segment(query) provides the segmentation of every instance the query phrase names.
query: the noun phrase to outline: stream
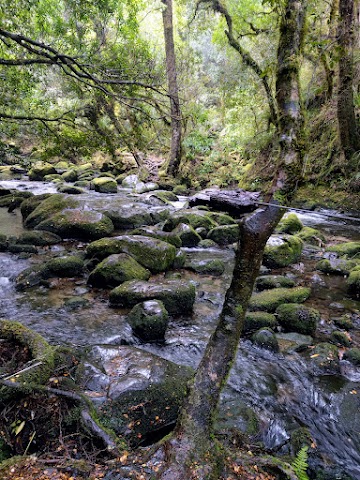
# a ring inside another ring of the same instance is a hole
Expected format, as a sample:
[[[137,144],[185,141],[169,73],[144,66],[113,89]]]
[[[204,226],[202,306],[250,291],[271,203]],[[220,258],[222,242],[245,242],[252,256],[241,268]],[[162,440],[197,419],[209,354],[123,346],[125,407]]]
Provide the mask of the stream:
[[[276,353],[257,347],[248,340],[242,340],[227,386],[222,395],[219,424],[242,430],[249,429],[249,415],[243,415],[251,409],[257,416],[258,438],[270,452],[288,453],[288,442],[292,431],[304,426],[310,430],[316,453],[308,462],[315,472],[318,464],[333,466],[333,478],[343,479],[346,472],[353,479],[360,479],[360,371],[345,360],[340,360],[340,374],[320,373],[301,353]],[[84,278],[75,283],[66,278],[52,280],[49,288],[42,287],[16,292],[12,279],[33,262],[32,258],[47,254],[42,252],[30,258],[21,258],[9,253],[0,253],[0,318],[14,319],[37,331],[52,343],[78,347],[94,345],[133,345],[181,365],[196,367],[221,310],[224,294],[231,280],[234,254],[231,248],[184,248],[187,259],[222,259],[227,269],[220,277],[196,274],[188,270],[181,270],[183,280],[196,284],[197,296],[192,316],[182,316],[170,321],[164,344],[142,343],[134,336],[126,320],[126,310],[108,308],[107,292],[89,288]],[[330,332],[329,319],[339,314],[348,313],[357,315],[353,334],[355,346],[360,346],[360,303],[347,297],[345,293],[344,278],[328,276],[315,272],[322,281],[312,284],[312,295],[306,304],[317,308],[321,312],[320,334]],[[299,213],[298,216],[304,225],[316,228],[333,237],[340,237],[345,241],[360,241],[360,222],[327,216],[337,212],[324,210],[319,212]],[[317,248],[305,248],[300,263],[273,273],[287,273],[307,284],[312,282],[319,253]],[[17,236],[24,231],[19,209],[9,214],[5,208],[0,208],[0,233]],[[56,191],[56,185],[39,182],[26,182],[0,181],[0,187],[27,190],[37,194]],[[69,241],[49,248],[58,251],[84,251],[86,244],[79,241]],[[158,282],[163,278],[163,274],[158,274]],[[127,195],[126,191],[117,194]]]

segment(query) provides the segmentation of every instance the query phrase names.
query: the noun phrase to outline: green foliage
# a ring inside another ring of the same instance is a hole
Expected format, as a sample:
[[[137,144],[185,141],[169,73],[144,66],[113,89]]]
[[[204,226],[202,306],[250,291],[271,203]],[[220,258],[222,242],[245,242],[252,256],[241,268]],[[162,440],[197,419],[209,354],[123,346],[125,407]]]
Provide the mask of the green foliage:
[[[309,480],[309,478],[306,472],[306,471],[308,467],[308,446],[305,446],[300,449],[292,465],[295,473],[297,475],[298,479],[299,480]]]

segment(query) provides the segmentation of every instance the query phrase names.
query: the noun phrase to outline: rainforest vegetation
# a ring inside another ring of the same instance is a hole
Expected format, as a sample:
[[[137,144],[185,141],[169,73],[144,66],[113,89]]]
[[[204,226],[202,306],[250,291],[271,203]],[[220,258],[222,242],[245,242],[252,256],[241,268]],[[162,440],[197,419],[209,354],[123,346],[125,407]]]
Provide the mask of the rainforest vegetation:
[[[291,464],[267,456],[263,449],[250,454],[246,438],[228,435],[223,443],[213,433],[219,400],[235,359],[251,295],[261,266],[267,241],[285,213],[281,206],[326,207],[356,210],[360,205],[360,2],[356,0],[155,0],[148,2],[141,0],[4,0],[0,15],[0,175],[6,179],[47,166],[48,174],[33,179],[56,181],[56,166],[66,174],[87,164],[119,184],[132,173],[145,182],[157,182],[163,189],[186,195],[207,188],[261,192],[265,208],[254,208],[238,223],[239,241],[232,278],[217,323],[183,401],[176,427],[169,436],[143,451],[130,452],[121,438],[115,438],[110,425],[102,423],[81,391],[51,382],[49,370],[70,378],[78,363],[76,351],[54,350],[41,337],[5,323],[0,328],[6,342],[30,335],[30,353],[36,347],[47,360],[41,367],[46,380],[38,383],[28,376],[22,383],[14,377],[0,376],[3,398],[18,396],[17,402],[44,402],[44,412],[51,408],[44,398],[51,397],[60,420],[63,411],[86,426],[90,440],[84,440],[78,457],[56,473],[59,479],[78,474],[82,478],[158,478],[164,480],[210,479],[305,479],[309,442],[302,442]],[[55,276],[71,277],[53,263],[36,272],[44,281]],[[28,471],[42,479],[51,478],[36,464],[23,459],[24,465],[18,479]],[[23,196],[14,209],[20,206],[26,227],[37,225],[33,206],[24,214]],[[92,269],[95,256],[85,263],[71,263],[71,272]],[[145,265],[140,274],[145,281],[162,267]],[[107,235],[91,230],[89,251]],[[67,454],[68,444],[62,442],[53,458],[54,464]],[[110,242],[99,247],[97,261],[112,253]],[[14,418],[11,428],[18,436],[26,424]],[[107,218],[98,228],[112,234]],[[27,365],[27,352],[19,352],[21,366]],[[113,475],[117,464],[133,465]],[[32,442],[17,449],[26,456]],[[47,207],[57,212],[60,197]],[[85,474],[86,453],[93,468]],[[22,400],[31,389],[31,400]],[[165,225],[163,235],[174,228]],[[348,270],[358,275],[355,264]]]

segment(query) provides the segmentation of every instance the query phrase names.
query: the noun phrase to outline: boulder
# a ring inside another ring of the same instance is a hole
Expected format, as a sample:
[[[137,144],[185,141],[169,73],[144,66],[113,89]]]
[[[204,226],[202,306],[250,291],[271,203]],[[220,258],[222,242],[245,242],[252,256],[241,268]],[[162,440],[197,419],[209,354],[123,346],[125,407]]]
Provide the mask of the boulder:
[[[35,230],[45,230],[56,234],[63,238],[72,238],[90,240],[100,239],[107,236],[113,232],[114,228],[112,221],[105,215],[99,212],[81,209],[65,209],[60,212],[52,215],[36,225]]]
[[[192,311],[195,298],[195,288],[193,284],[175,280],[163,280],[159,283],[155,283],[133,280],[124,283],[110,292],[109,298],[110,306],[115,307],[132,307],[138,303],[149,300],[159,300],[163,302],[167,311],[171,314],[186,314]]]
[[[360,366],[360,348],[354,347],[355,348],[351,348],[344,353],[343,358],[343,359],[348,361],[355,365],[356,366]]]
[[[259,330],[252,336],[251,340],[252,340],[254,344],[261,347],[278,353],[279,349],[278,341],[274,332],[269,328],[263,328]]]
[[[282,219],[278,226],[277,230],[281,233],[291,234],[292,235],[301,231],[303,227],[302,223],[296,214],[292,213],[291,213]]]
[[[76,182],[78,178],[78,174],[75,168],[72,168],[62,173],[61,178],[66,182]]]
[[[216,227],[210,230],[207,236],[207,238],[212,240],[220,245],[225,245],[234,243],[239,240],[240,230],[237,224],[231,225],[225,225]]]
[[[112,207],[104,208],[103,211],[112,221],[114,225],[115,229],[119,230],[132,229],[146,225],[152,225],[158,221],[152,214],[149,210],[148,206],[142,204],[130,203],[126,204],[117,207],[116,206]]]
[[[178,236],[181,240],[182,246],[187,247],[195,247],[201,241],[201,237],[194,229],[194,228],[189,225],[185,223],[179,223],[175,229],[170,232],[174,235]]]
[[[37,195],[35,195],[23,201],[20,207],[20,209],[24,223],[29,215],[42,203],[42,201],[52,196],[48,193],[45,194]]]
[[[287,303],[296,303],[303,302],[310,296],[311,290],[305,287],[295,287],[293,288],[277,288],[253,294],[249,303],[249,310],[254,311],[258,310],[273,313],[281,305]]]
[[[85,190],[79,187],[70,185],[59,185],[57,189],[59,193],[61,193],[73,195],[77,195],[85,193]]]
[[[176,233],[170,232],[165,232],[161,230],[155,226],[148,226],[146,227],[142,227],[134,230],[129,234],[134,235],[140,235],[155,238],[169,243],[173,245],[177,248],[179,248],[182,246],[182,242],[180,238]]]
[[[157,300],[149,300],[135,305],[128,315],[128,321],[132,328],[132,329],[136,336],[145,341],[153,341],[164,340],[165,334],[167,328],[169,315],[163,303]]]
[[[300,304],[291,303],[281,305],[276,309],[276,313],[278,321],[285,331],[290,332],[296,332],[305,335],[314,335],[319,321],[320,321],[320,313],[316,310]]]
[[[328,258],[324,258],[318,262],[317,261],[316,268],[321,272],[332,275],[338,275],[345,276],[349,275],[350,271],[360,264],[360,260],[356,259],[352,260],[348,260],[345,258],[339,257],[335,254],[325,254]]]
[[[24,221],[25,228],[33,228],[42,222],[48,219],[55,214],[60,212],[65,209],[70,209],[75,208],[79,205],[74,197],[68,197],[62,194],[52,194],[51,196],[47,195],[45,199],[41,196],[37,199],[38,195],[24,201],[21,207],[21,211]]]
[[[289,277],[278,275],[266,275],[256,278],[256,289],[259,291],[276,288],[290,288],[295,286],[295,281]]]
[[[355,269],[351,270],[350,274],[346,282],[349,295],[356,299],[360,299],[360,267],[356,267]]]
[[[265,248],[263,260],[264,265],[269,268],[274,268],[285,267],[299,261],[303,247],[303,242],[299,237],[286,235],[272,235],[268,241]]]
[[[121,182],[122,187],[127,188],[135,189],[138,184],[140,183],[140,180],[138,176],[134,174],[126,176]]]
[[[360,242],[344,242],[346,243],[342,243],[335,245],[329,246],[327,249],[328,252],[334,252],[340,255],[345,255],[351,257],[356,256],[354,255],[360,254]]]
[[[49,163],[43,162],[36,162],[32,167],[29,172],[28,175],[30,180],[37,181],[42,181],[46,175],[55,174],[57,173],[55,168],[54,167],[54,166]]]
[[[245,318],[243,330],[244,335],[266,327],[273,329],[278,325],[277,319],[276,319],[275,315],[267,312],[260,311],[258,312],[247,312]]]
[[[160,200],[162,203],[175,202],[179,201],[179,199],[175,193],[168,191],[158,190],[151,194],[150,199],[152,198],[156,198]]]
[[[187,268],[199,274],[204,274],[218,276],[222,275],[225,271],[225,267],[224,262],[218,259],[210,260],[198,260],[194,259],[184,266]]]
[[[164,231],[172,231],[177,225],[181,223],[185,223],[191,225],[195,229],[201,227],[205,228],[208,231],[218,226],[216,222],[208,215],[208,212],[200,210],[191,209],[189,210],[181,210],[172,215],[165,223],[163,227]]]
[[[135,193],[140,194],[145,193],[151,191],[157,190],[159,187],[157,183],[153,182],[140,182],[135,186],[134,191]]]
[[[88,279],[88,283],[94,287],[103,288],[113,288],[126,281],[135,279],[144,280],[148,280],[150,276],[150,271],[141,266],[133,257],[125,253],[111,255],[98,264],[96,268],[91,272]]]
[[[87,256],[94,257],[102,259],[112,254],[123,253],[127,253],[137,260],[141,265],[153,272],[159,272],[168,270],[173,264],[176,254],[176,248],[168,243],[157,239],[139,235],[124,235],[121,236],[106,238],[93,242],[87,246]]]
[[[187,384],[194,372],[189,368],[177,365],[155,355],[133,347],[122,346],[120,347],[97,347],[93,348],[90,359],[82,366],[81,373],[82,388],[94,404],[101,423],[109,427],[133,446],[143,443],[150,443],[154,436],[166,434],[171,425],[175,424],[179,410],[187,391]]]
[[[326,240],[324,235],[319,231],[316,229],[309,227],[303,227],[302,230],[296,235],[300,238],[306,243],[317,246],[320,246],[324,244]]]
[[[336,330],[331,333],[331,342],[340,347],[350,347],[352,343],[350,335],[347,333]]]
[[[92,180],[92,185],[94,186],[94,190],[97,192],[102,193],[117,193],[117,183],[115,179],[111,177],[97,177]]]

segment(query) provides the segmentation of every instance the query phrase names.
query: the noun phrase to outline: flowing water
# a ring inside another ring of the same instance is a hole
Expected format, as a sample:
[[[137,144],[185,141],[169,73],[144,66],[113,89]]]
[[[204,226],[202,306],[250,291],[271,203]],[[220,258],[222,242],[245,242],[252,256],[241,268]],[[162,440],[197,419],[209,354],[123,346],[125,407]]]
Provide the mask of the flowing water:
[[[255,347],[249,340],[242,340],[223,398],[220,414],[222,424],[243,430],[249,428],[249,410],[255,413],[259,441],[270,451],[288,453],[291,433],[299,427],[307,427],[311,433],[315,447],[314,466],[321,459],[322,464],[333,464],[356,479],[360,479],[360,371],[345,361],[340,361],[341,374],[332,375],[319,372],[301,353],[279,354]],[[71,346],[135,344],[139,347],[182,365],[197,366],[221,310],[224,294],[231,278],[234,254],[231,249],[184,249],[188,261],[210,258],[223,259],[227,271],[220,277],[197,275],[187,270],[182,270],[182,278],[196,284],[197,294],[193,315],[171,320],[164,344],[139,344],[126,321],[126,311],[108,308],[107,292],[88,288],[85,279],[78,280],[62,279],[51,281],[50,288],[41,287],[23,292],[16,292],[13,281],[15,276],[34,262],[43,262],[46,251],[25,260],[8,253],[0,253],[0,317],[17,320],[42,334],[54,344],[66,344]],[[322,319],[319,331],[329,333],[329,319],[334,313],[359,312],[360,303],[345,297],[344,278],[320,275],[322,282],[313,285],[313,296],[308,302],[320,310]],[[304,224],[352,240],[360,240],[359,223],[326,216],[335,212],[298,214]],[[287,270],[296,278],[303,278],[306,284],[314,273],[314,265],[318,257],[318,249],[308,249],[301,263]],[[10,213],[0,208],[0,233],[18,236],[22,229],[20,212]],[[36,189],[36,194],[51,190],[52,186],[46,186],[40,182],[22,183],[22,189]],[[54,250],[84,250],[82,242],[70,242],[51,248]],[[353,337],[360,346],[359,324]],[[0,187],[11,188],[8,182],[0,182]],[[157,281],[161,282],[162,275],[158,275]]]

